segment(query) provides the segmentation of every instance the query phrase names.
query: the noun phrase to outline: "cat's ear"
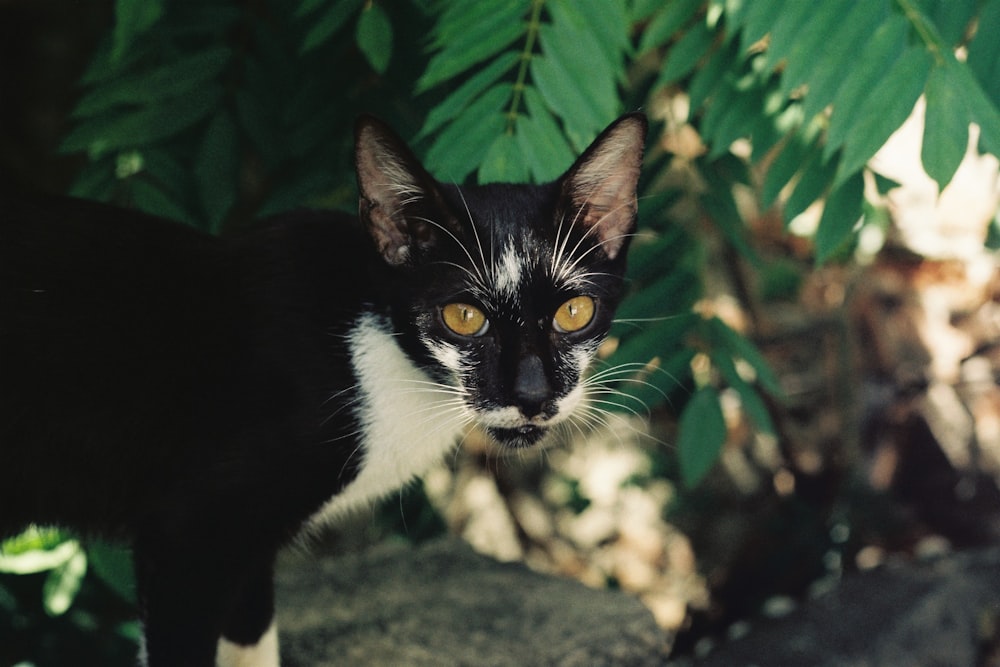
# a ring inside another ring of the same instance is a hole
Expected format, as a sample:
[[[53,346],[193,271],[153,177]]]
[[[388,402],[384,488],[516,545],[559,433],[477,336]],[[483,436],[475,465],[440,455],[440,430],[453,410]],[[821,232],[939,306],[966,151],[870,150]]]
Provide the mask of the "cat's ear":
[[[647,127],[646,117],[640,113],[632,113],[619,118],[600,134],[560,180],[563,200],[561,215],[586,229],[586,233],[596,239],[609,259],[614,259],[634,230],[637,211],[636,191],[641,165]]]
[[[388,264],[395,266],[403,265],[414,261],[414,251],[434,245],[437,233],[431,220],[439,219],[444,205],[436,183],[401,139],[385,124],[369,115],[358,118],[355,129],[355,156],[359,189],[359,216],[368,229],[380,253]]]

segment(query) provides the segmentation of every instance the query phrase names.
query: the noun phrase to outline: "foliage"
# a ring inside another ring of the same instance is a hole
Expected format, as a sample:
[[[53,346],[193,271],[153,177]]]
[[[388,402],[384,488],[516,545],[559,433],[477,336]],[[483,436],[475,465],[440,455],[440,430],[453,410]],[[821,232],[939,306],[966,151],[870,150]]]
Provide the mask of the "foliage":
[[[747,227],[733,189],[750,185],[763,207],[778,206],[787,223],[818,201],[826,203],[813,241],[818,262],[839,256],[851,243],[862,216],[866,163],[924,95],[928,111],[921,158],[926,170],[942,187],[951,179],[966,149],[970,122],[980,126],[980,150],[1000,155],[1000,47],[993,37],[1000,28],[1000,0],[502,0],[326,0],[172,3],[161,0],[117,0],[115,23],[81,79],[81,94],[62,151],[88,155],[72,193],[126,204],[218,234],[301,204],[353,208],[355,198],[350,158],[353,118],[360,111],[377,113],[411,139],[433,173],[453,182],[546,181],[562,172],[603,126],[624,110],[644,108],[657,118],[663,100],[684,92],[705,151],[689,161],[703,183],[696,202],[710,229],[685,228],[670,222],[669,211],[682,195],[664,176],[677,160],[652,140],[641,186],[640,232],[629,260],[633,290],[614,332],[619,346],[607,363],[635,370],[623,382],[619,408],[642,412],[668,399],[684,427],[678,443],[684,479],[694,485],[707,470],[722,443],[718,428],[720,388],[731,387],[751,421],[764,433],[774,428],[760,388],[777,397],[782,389],[750,342],[712,315],[697,312],[706,238],[719,237],[752,265],[761,263],[746,241]],[[707,372],[692,372],[695,359],[707,363]],[[739,138],[750,151],[733,151]]]

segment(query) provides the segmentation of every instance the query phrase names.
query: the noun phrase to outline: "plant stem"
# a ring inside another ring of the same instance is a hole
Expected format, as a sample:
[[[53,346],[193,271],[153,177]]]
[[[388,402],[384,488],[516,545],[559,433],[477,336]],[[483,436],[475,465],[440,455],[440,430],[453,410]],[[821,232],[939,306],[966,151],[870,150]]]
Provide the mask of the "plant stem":
[[[528,70],[541,22],[541,12],[546,0],[533,0],[524,47],[521,54],[519,67],[516,80],[513,86],[513,94],[510,107],[507,113],[507,125],[506,132],[509,134],[513,133],[524,88]]]
[[[945,65],[948,48],[934,29],[915,5],[912,0],[896,0],[896,4],[900,7],[904,15],[911,24],[919,37],[933,57],[936,65]]]

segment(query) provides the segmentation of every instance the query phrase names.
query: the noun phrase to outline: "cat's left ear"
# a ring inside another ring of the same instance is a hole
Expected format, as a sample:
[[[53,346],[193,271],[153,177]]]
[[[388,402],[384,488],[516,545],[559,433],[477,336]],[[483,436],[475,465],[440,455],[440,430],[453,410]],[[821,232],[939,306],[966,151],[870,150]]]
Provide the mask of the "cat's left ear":
[[[632,113],[619,118],[600,134],[560,180],[563,200],[563,216],[586,229],[585,233],[595,238],[608,258],[613,259],[621,252],[626,240],[633,232],[636,224],[637,206],[636,192],[648,124],[644,114]]]

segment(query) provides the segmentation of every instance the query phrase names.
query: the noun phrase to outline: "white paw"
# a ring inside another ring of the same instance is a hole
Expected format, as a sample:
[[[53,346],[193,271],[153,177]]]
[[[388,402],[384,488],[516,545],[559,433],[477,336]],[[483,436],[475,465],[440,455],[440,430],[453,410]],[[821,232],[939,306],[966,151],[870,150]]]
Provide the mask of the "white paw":
[[[235,644],[223,638],[219,641],[216,661],[217,667],[279,667],[279,661],[278,638],[276,625],[273,623],[255,645],[245,646]]]

